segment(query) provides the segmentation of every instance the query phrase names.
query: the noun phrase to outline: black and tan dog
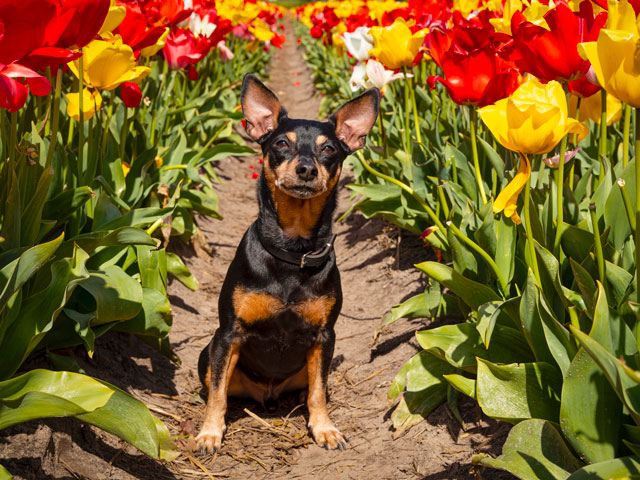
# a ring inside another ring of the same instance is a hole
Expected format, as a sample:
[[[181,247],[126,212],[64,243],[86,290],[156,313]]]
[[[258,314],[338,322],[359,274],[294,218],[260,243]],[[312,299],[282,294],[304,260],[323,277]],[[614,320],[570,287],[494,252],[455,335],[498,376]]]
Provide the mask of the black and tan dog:
[[[215,452],[221,446],[228,395],[253,398],[262,404],[273,402],[284,392],[308,388],[309,427],[317,444],[326,448],[344,448],[346,439],[329,419],[326,401],[327,380],[335,343],[334,326],[342,305],[341,283],[333,249],[332,217],[336,204],[336,187],[345,157],[364,145],[366,136],[376,120],[380,97],[378,89],[370,90],[339,108],[326,122],[290,119],[275,94],[253,75],[244,77],[241,98],[247,133],[262,146],[264,167],[258,182],[259,216],[244,235],[227,273],[219,298],[219,326],[209,346],[200,355],[199,373],[208,393],[204,422],[195,442],[201,453]]]

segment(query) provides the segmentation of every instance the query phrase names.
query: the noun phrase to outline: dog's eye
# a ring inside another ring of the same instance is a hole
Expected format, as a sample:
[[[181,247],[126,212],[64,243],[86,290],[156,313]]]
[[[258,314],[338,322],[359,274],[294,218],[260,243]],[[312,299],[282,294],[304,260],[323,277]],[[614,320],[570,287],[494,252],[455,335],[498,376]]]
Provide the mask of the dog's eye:
[[[335,148],[330,145],[326,145],[322,148],[322,152],[328,154],[332,154],[336,152]]]
[[[278,140],[275,145],[280,148],[284,148],[288,147],[288,143],[284,140]]]

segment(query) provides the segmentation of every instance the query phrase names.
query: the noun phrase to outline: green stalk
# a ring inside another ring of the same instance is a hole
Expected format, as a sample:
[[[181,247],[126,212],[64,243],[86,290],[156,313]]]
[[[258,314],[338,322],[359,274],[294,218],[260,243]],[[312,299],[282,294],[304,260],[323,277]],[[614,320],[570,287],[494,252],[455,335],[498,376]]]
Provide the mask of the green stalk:
[[[120,137],[120,158],[121,162],[125,162],[126,144],[126,137],[128,130],[128,111],[129,111],[128,107],[124,106],[124,115],[123,124],[121,128]]]
[[[78,156],[78,178],[82,177],[83,173],[86,169],[84,162],[84,124],[83,101],[83,92],[84,88],[83,73],[83,54],[78,58],[79,64],[79,113],[78,132],[79,137]],[[79,50],[82,54],[82,49]]]
[[[446,199],[443,189],[443,185],[438,185],[437,189],[440,202],[443,208],[444,217],[448,219],[449,217],[450,212]]]
[[[571,164],[569,175],[569,189],[573,192],[574,182],[574,176],[576,159],[574,159]],[[581,97],[577,97],[577,103],[575,117],[577,120],[580,117]],[[574,136],[573,143],[574,145],[578,143],[577,139],[579,138],[577,132]]]
[[[640,163],[640,108],[636,108],[635,137],[635,161],[636,183],[636,210],[635,214],[636,218],[636,226],[640,224],[640,168],[637,163]],[[636,271],[636,295],[640,297],[640,235],[635,235],[635,249]]]
[[[414,86],[413,85],[413,79],[409,77],[409,83],[411,87],[410,89],[414,120],[415,126],[417,143],[420,144],[422,143],[420,129],[418,112]],[[406,67],[404,71],[406,72]]]
[[[451,106],[452,122],[454,130],[454,143],[457,148],[459,145],[459,137],[457,121],[456,105],[455,102],[451,101]]]
[[[530,175],[526,183],[524,194],[525,194],[524,203],[524,218],[526,225],[526,235],[533,272],[538,285],[541,286],[540,276],[535,248],[534,240],[531,226],[530,213],[530,201],[531,179]],[[526,161],[523,157],[520,161]]]
[[[607,94],[605,89],[601,89],[601,115],[600,128],[599,149],[600,171],[597,184],[599,186],[603,181],[605,173],[605,160],[607,153],[607,125],[606,104]]]
[[[11,112],[10,116],[11,118],[10,130],[9,145],[9,169],[11,170],[15,168],[14,164],[16,151],[17,139],[17,112]]]
[[[383,114],[382,110],[380,107],[378,116],[379,124],[380,142],[382,146],[383,150],[383,154],[384,158],[388,158],[388,148],[385,129],[384,127]]]
[[[629,104],[625,104],[624,109],[623,137],[623,168],[627,168],[626,167],[628,163],[629,153],[629,138],[630,134],[631,114],[631,107]]]
[[[503,275],[495,262],[484,249],[483,249],[460,231],[452,222],[448,222],[447,225],[452,231],[456,237],[457,237],[464,243],[478,253],[492,269],[498,280],[501,290],[505,296],[508,294],[508,287]]]
[[[404,96],[405,118],[404,134],[406,147],[405,148],[406,152],[411,156],[412,152],[411,131],[410,122],[411,111],[410,106],[409,92],[410,86],[409,80],[406,75],[407,75],[406,67],[403,67],[403,71],[405,75],[404,82]]]
[[[414,190],[402,182],[379,172],[372,168],[365,160],[361,150],[357,154],[359,159],[365,168],[367,170],[372,174],[388,182],[398,186],[410,195],[422,206],[433,222],[440,230],[444,234],[446,230],[443,224],[430,206],[424,202],[424,201],[420,196],[416,194]]]
[[[46,161],[46,169],[50,166],[52,161],[57,142],[57,138],[59,123],[59,107],[61,90],[62,68],[58,67],[57,70],[55,88],[54,96],[53,113],[51,125],[51,138]]]
[[[470,118],[470,133],[473,159],[476,178],[480,195],[483,205],[487,203],[479,162],[477,146],[476,127],[477,129],[477,116],[475,108],[473,106],[469,106]]]
[[[605,291],[608,297],[608,285],[605,270],[605,266],[598,222],[596,214],[596,210],[595,203],[590,203],[589,208],[593,232],[599,278],[604,287]]]
[[[624,179],[620,178],[617,181],[621,191],[625,208],[631,229],[633,234],[635,235],[636,229],[636,221],[635,214],[628,191],[626,188],[626,183]]]
[[[555,179],[557,188],[556,195],[557,221],[553,252],[557,259],[559,257],[560,251],[559,251],[563,225],[563,197],[564,175],[564,161],[567,143],[568,135],[565,135],[562,139],[561,143],[559,161],[556,171],[556,179]]]

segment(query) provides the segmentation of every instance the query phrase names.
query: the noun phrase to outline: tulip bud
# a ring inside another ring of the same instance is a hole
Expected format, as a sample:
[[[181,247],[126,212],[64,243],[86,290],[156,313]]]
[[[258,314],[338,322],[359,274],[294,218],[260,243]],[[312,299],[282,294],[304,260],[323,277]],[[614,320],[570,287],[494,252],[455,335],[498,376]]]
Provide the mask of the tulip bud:
[[[124,82],[121,86],[121,97],[125,105],[130,108],[137,108],[141,102],[142,96],[140,88],[137,84],[130,82]]]
[[[199,76],[197,70],[193,65],[189,65],[187,69],[187,76],[190,81],[197,81]]]

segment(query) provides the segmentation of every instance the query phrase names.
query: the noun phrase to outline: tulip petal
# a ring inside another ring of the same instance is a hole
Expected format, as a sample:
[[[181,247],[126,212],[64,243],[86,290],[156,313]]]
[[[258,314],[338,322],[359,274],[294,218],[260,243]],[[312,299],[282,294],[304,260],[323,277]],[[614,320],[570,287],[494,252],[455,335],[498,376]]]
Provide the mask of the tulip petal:
[[[525,186],[531,174],[531,169],[529,161],[525,155],[521,155],[520,165],[518,171],[513,179],[509,183],[500,193],[494,202],[493,207],[494,213],[498,213],[504,210],[505,216],[510,217],[516,223],[520,223],[520,218],[516,212],[518,196]]]
[[[100,94],[97,90],[90,91],[87,87],[83,91],[83,120],[86,121],[93,117],[96,111],[100,109],[102,101],[102,98]],[[67,107],[67,114],[76,121],[79,121],[80,116],[79,101],[79,93],[68,93],[66,96],[68,102]]]
[[[509,139],[503,134],[508,131],[506,112],[506,107],[507,99],[501,99],[493,105],[489,105],[478,110],[479,116],[499,142],[508,149],[515,150],[515,146],[510,144]]]

